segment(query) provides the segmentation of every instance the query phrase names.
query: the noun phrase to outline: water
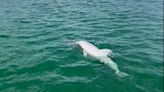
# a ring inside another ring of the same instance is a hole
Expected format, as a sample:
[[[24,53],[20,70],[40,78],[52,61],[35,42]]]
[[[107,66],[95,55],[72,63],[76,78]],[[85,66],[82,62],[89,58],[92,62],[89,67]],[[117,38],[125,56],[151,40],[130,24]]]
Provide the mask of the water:
[[[162,0],[1,0],[0,3],[0,91],[3,92],[163,92],[163,37],[163,9]],[[75,42],[81,40],[86,40],[94,44],[100,48],[108,48],[112,49],[115,56],[111,59],[118,64],[119,69],[129,74],[131,76],[123,78],[117,77],[113,71],[107,66],[95,60],[84,58],[80,50],[75,47]]]

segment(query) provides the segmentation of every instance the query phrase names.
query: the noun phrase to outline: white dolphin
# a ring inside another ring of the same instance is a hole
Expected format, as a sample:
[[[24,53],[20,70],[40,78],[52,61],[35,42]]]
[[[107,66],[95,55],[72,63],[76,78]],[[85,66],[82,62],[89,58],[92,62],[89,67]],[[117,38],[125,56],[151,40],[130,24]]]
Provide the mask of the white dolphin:
[[[86,41],[79,41],[75,43],[78,44],[82,49],[83,50],[83,54],[85,57],[90,56],[98,60],[100,60],[100,62],[104,63],[110,66],[115,72],[118,76],[123,77],[127,76],[129,75],[125,73],[120,71],[118,68],[117,64],[111,60],[108,56],[110,56],[112,54],[112,50],[108,49],[100,49],[98,48],[92,44]]]

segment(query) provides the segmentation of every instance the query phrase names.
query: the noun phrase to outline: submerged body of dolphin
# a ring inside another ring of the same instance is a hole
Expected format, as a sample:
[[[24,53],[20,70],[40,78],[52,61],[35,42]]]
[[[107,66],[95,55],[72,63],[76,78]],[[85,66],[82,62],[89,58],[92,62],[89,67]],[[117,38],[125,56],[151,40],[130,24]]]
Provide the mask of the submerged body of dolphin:
[[[92,44],[86,41],[79,41],[75,43],[78,44],[82,49],[83,50],[83,54],[85,57],[90,56],[98,60],[100,60],[100,62],[102,62],[110,66],[115,72],[118,76],[123,77],[129,75],[125,73],[120,71],[118,68],[117,64],[111,60],[108,56],[110,56],[112,53],[113,52],[109,49],[100,49],[95,46]]]

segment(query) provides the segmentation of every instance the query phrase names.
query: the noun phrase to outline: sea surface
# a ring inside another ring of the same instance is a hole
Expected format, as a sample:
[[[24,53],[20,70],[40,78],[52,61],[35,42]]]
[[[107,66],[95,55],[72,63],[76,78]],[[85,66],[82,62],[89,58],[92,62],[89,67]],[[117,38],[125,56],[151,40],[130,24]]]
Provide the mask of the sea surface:
[[[0,0],[0,92],[163,92],[163,63],[164,65],[163,56],[163,0]],[[86,40],[92,43],[101,49],[104,48],[108,48],[113,51],[114,55],[112,59],[118,66],[120,70],[129,74],[129,77],[118,77],[111,68],[97,60],[94,60],[84,57],[80,49],[76,45],[75,43],[81,40]]]

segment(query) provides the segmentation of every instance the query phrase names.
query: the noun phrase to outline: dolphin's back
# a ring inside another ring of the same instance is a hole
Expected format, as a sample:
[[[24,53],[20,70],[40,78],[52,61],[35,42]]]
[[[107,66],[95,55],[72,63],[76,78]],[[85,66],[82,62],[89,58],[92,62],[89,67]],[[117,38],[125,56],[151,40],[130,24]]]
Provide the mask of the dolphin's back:
[[[100,51],[97,47],[90,43],[86,41],[78,41],[77,44],[79,44],[82,49],[88,53],[93,56],[102,56]]]
[[[77,42],[82,48],[87,49],[91,49],[98,50],[98,48],[92,44],[86,41],[80,41],[78,42]]]

